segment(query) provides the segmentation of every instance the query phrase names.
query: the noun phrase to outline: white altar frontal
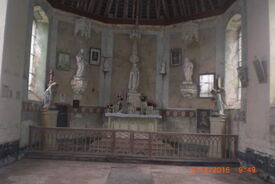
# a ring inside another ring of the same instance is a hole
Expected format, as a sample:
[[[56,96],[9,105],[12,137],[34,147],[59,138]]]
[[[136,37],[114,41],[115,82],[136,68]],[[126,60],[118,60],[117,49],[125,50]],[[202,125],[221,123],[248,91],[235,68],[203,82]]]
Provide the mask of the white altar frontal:
[[[157,132],[158,128],[158,122],[162,117],[162,116],[154,114],[143,115],[137,114],[132,114],[112,113],[105,113],[106,120],[105,121],[105,127],[109,129],[122,130],[144,131]]]

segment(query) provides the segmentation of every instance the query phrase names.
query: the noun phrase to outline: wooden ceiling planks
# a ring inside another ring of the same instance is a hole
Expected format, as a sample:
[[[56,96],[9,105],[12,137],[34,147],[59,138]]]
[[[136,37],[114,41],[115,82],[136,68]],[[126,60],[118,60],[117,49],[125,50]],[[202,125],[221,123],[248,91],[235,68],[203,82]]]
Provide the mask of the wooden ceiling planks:
[[[147,1],[141,0],[47,0],[53,7],[61,10],[73,13],[93,19],[107,23],[122,24],[134,24],[135,22],[136,11],[139,12],[140,21],[139,22],[140,24],[149,25],[168,25],[177,23],[187,21],[214,16],[224,13],[225,10],[233,4],[237,0],[145,0]]]

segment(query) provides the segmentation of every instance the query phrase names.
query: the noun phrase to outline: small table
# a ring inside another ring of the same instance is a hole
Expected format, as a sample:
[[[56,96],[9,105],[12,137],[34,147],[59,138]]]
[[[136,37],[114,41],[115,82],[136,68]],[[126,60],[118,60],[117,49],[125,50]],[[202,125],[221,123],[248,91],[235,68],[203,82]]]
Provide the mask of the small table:
[[[162,118],[162,116],[155,114],[144,115],[136,114],[131,114],[113,113],[105,113],[105,117],[107,118],[107,123],[105,120],[105,127],[106,125],[108,129],[123,130],[143,131],[146,131],[157,132],[158,128],[158,120]]]

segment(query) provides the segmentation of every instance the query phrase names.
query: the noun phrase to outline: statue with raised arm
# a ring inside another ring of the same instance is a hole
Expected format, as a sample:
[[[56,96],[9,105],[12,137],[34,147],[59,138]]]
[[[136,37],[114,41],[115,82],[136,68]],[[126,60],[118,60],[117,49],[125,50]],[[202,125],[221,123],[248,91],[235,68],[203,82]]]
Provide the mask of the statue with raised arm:
[[[213,94],[215,100],[216,106],[216,114],[214,115],[222,115],[220,116],[224,115],[224,102],[222,97],[223,89],[219,89],[219,88],[217,89],[212,89],[211,93]]]
[[[186,57],[185,60],[183,67],[184,74],[185,80],[185,81],[183,82],[192,84],[193,82],[192,78],[193,74],[193,67],[194,69],[193,63],[189,60],[190,59]]]
[[[47,110],[51,108],[52,108],[56,107],[53,104],[53,97],[55,90],[58,85],[56,82],[54,82],[50,84],[44,93],[43,102],[43,109]]]

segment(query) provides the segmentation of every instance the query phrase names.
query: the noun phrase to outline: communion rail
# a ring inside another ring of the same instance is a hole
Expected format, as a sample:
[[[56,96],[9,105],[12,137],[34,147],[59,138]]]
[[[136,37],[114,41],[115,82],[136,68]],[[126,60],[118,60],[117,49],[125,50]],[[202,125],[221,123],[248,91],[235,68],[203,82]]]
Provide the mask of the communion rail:
[[[30,126],[29,147],[29,152],[34,153],[52,153],[78,155],[101,156],[108,157],[118,157],[122,156],[135,159],[156,160],[165,160],[169,161],[182,160],[218,160],[236,160],[238,137],[234,135],[220,135],[198,134],[186,134],[166,132],[140,132],[124,130],[88,129],[60,128],[45,128]]]

